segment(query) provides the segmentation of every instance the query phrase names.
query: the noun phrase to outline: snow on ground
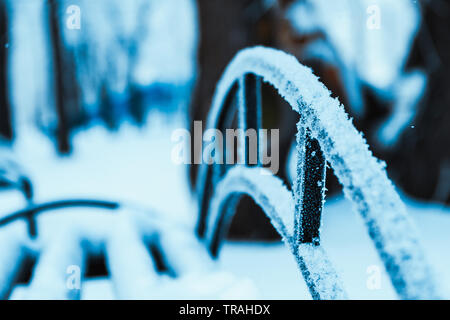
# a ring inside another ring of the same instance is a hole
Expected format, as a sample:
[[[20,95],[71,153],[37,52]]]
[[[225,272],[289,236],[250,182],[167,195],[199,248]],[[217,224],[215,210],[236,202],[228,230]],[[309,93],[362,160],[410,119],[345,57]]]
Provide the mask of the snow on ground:
[[[108,132],[104,127],[97,125],[86,131],[80,132],[75,136],[74,145],[75,152],[69,157],[57,158],[53,143],[40,133],[32,131],[28,126],[27,131],[14,147],[16,158],[31,178],[36,188],[36,201],[44,201],[65,198],[95,198],[119,201],[125,201],[151,207],[176,216],[180,220],[192,211],[190,195],[187,191],[187,185],[185,168],[176,165],[171,162],[170,145],[170,137],[166,123],[172,120],[164,115],[160,119],[157,115],[158,120],[151,121],[146,129],[140,129],[125,123],[118,132]],[[182,127],[182,122],[177,120],[173,121],[175,126]]]
[[[78,197],[111,199],[153,208],[167,216],[186,223],[188,228],[194,224],[196,217],[196,207],[188,188],[186,167],[173,164],[170,159],[172,143],[170,139],[172,130],[184,126],[182,120],[174,120],[165,115],[150,114],[151,120],[147,128],[139,129],[126,124],[116,133],[109,133],[99,125],[78,134],[74,142],[75,152],[72,157],[60,159],[55,154],[52,144],[38,133],[30,132],[15,145],[14,152],[35,183],[37,201]],[[217,264],[218,273],[207,280],[227,288],[227,282],[239,284],[218,297],[262,298],[267,299],[310,299],[309,293],[292,256],[282,244],[226,243]],[[373,299],[395,299],[395,294],[386,275],[383,270],[380,288],[369,289],[367,283],[375,267],[384,270],[361,218],[351,210],[351,204],[340,196],[327,201],[323,217],[322,242],[343,281],[350,298]],[[446,249],[449,243],[450,209],[438,205],[421,203],[404,198],[408,209],[422,234],[423,245],[444,289],[450,288],[450,255]],[[179,291],[195,290],[197,297],[208,290],[201,286],[201,278],[187,278],[177,281],[164,278],[155,290],[154,298],[183,297]],[[113,299],[113,287],[110,279],[88,280],[83,287],[83,297],[89,299]],[[2,214],[22,205],[20,196],[10,192],[0,194]],[[13,297],[20,298],[25,288],[14,291]]]
[[[364,226],[362,219],[351,210],[351,203],[341,196],[328,200],[325,206],[323,217],[322,240],[323,245],[342,280],[351,299],[397,299],[394,290]],[[239,275],[251,278],[257,287],[262,298],[271,299],[310,299],[309,294],[293,259],[286,248],[279,244],[270,244],[266,245],[229,243],[224,246],[220,261],[221,266],[226,270],[230,270]],[[408,210],[422,233],[422,243],[435,270],[441,285],[448,297],[450,285],[450,255],[446,250],[449,242],[448,229],[450,225],[450,209],[437,205],[420,203],[407,199],[406,202]],[[377,267],[382,271],[381,288],[368,289],[367,283],[372,272],[370,267]]]

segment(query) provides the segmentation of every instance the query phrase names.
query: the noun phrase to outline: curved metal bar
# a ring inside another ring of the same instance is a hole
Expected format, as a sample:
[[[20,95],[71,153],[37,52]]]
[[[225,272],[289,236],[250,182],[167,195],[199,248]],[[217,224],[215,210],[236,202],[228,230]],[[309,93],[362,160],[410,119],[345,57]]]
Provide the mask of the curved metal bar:
[[[346,197],[354,203],[356,208],[365,221],[369,233],[399,296],[405,299],[427,299],[439,297],[433,274],[427,262],[414,225],[407,214],[403,204],[387,176],[384,163],[373,157],[361,135],[355,128],[337,99],[331,98],[330,93],[309,68],[303,66],[292,56],[277,50],[263,47],[256,47],[243,50],[229,64],[217,86],[208,120],[208,128],[220,128],[220,121],[227,113],[227,104],[237,85],[249,75],[254,75],[271,84],[296,112],[300,114],[298,139],[299,169],[294,185],[295,209],[291,213],[295,230],[293,237],[298,253],[303,242],[318,242],[318,227],[320,223],[321,199],[323,195],[325,165],[319,151],[330,164],[343,187]],[[223,175],[210,174],[222,169],[204,164],[200,167],[199,174],[200,205],[201,211],[198,227],[199,235],[203,236],[211,231],[206,230],[207,221],[211,219],[208,215],[211,198],[214,190]],[[246,115],[246,104],[241,102],[239,114]],[[319,164],[319,168],[312,173],[313,164]],[[316,160],[312,159],[316,155],[320,156]],[[315,192],[311,197],[311,189]]]
[[[15,221],[19,219],[23,219],[27,220],[28,224],[29,233],[31,237],[35,237],[37,234],[37,227],[35,224],[35,216],[40,213],[45,211],[56,210],[72,207],[78,207],[97,208],[111,210],[115,210],[119,208],[120,204],[115,202],[96,200],[86,200],[81,199],[77,200],[63,200],[51,202],[46,203],[38,205],[33,204],[26,208],[12,213],[0,219],[0,227],[6,225]],[[30,223],[31,220],[34,223]]]
[[[295,215],[294,228],[294,238],[297,244],[306,243],[312,243],[318,245],[320,242],[320,234],[321,218],[325,196],[326,161],[318,141],[312,137],[309,130],[299,125],[297,135],[297,166],[296,179],[293,184],[293,190],[295,205],[295,212],[300,213]]]
[[[261,182],[261,170],[268,171],[261,168],[248,168],[236,167],[229,170],[217,187],[211,205],[209,224],[206,239],[209,244],[212,255],[217,256],[221,244],[234,214],[234,207],[243,195],[248,195],[263,209],[295,258],[309,289],[313,299],[346,299],[347,295],[335,270],[322,247],[312,243],[297,244],[293,236],[292,214],[294,207],[294,201],[291,194],[283,184],[280,179],[267,173]],[[278,193],[272,193],[275,189]]]
[[[262,127],[261,108],[261,79],[257,76],[253,74],[246,74],[239,80],[239,106],[238,110],[239,120],[239,126],[244,132],[252,129],[257,131]],[[240,135],[240,140],[241,152],[240,156],[244,161],[247,166],[259,166],[258,159],[251,159],[250,157],[255,155],[249,152],[249,143],[247,143],[245,135]],[[259,149],[256,154],[259,155]]]
[[[225,165],[221,166],[207,166],[201,165],[198,175],[197,193],[198,195],[200,206],[200,212],[196,230],[198,236],[203,237],[205,233],[206,229],[205,223],[208,212],[209,204],[209,200],[212,195],[211,191],[213,190],[213,183],[221,176],[225,173],[226,167]],[[211,128],[217,128],[223,132],[225,129],[231,127],[236,110],[236,103],[235,98],[237,93],[238,87],[237,83],[233,83],[229,89],[229,93],[222,102],[224,110],[228,111],[217,115],[214,124]]]

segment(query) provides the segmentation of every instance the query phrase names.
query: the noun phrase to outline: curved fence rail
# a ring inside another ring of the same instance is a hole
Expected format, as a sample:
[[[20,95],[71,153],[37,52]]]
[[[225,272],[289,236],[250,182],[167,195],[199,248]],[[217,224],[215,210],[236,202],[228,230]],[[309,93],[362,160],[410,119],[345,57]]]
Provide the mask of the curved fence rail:
[[[240,129],[259,129],[261,125],[261,105],[260,82],[264,81],[275,87],[278,92],[301,117],[297,127],[297,174],[290,193],[277,177],[261,175],[262,168],[253,168],[248,164],[242,167],[233,168],[223,165],[202,165],[199,170],[198,191],[200,198],[200,216],[197,229],[198,235],[206,240],[213,255],[217,255],[240,195],[250,195],[271,220],[296,259],[313,297],[317,299],[339,299],[345,297],[345,292],[320,243],[319,231],[324,197],[326,161],[330,164],[344,189],[344,193],[364,219],[369,233],[400,298],[407,299],[426,299],[439,298],[432,272],[426,261],[415,228],[385,171],[385,164],[374,157],[362,136],[355,128],[337,99],[330,98],[330,93],[309,68],[302,65],[292,56],[277,50],[263,47],[244,49],[234,58],[225,71],[217,87],[208,119],[208,128],[223,131],[230,128],[236,113]],[[245,137],[241,137],[239,152],[243,160],[248,158]]]

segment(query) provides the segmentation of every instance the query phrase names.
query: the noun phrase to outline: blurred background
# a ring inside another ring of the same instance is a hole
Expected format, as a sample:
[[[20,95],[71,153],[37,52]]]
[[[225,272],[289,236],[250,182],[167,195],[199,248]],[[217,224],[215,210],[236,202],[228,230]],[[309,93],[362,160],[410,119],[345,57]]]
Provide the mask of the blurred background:
[[[377,157],[387,162],[388,173],[423,233],[425,246],[444,277],[450,266],[450,259],[441,255],[448,241],[450,190],[450,52],[450,2],[446,0],[166,0],[0,0],[0,218],[27,205],[17,189],[27,193],[27,185],[33,185],[33,201],[42,202],[70,198],[107,199],[151,208],[167,218],[185,223],[193,229],[198,213],[195,191],[197,168],[175,165],[171,159],[173,130],[180,128],[192,129],[193,120],[206,121],[215,87],[226,66],[240,49],[256,45],[271,46],[290,53],[314,72],[343,104]],[[231,243],[227,244],[218,264],[227,271],[250,282],[243,295],[270,298],[305,298],[307,290],[287,252],[278,242],[277,235],[263,213],[248,199],[243,199],[230,230]],[[323,241],[351,293],[360,298],[392,298],[394,294],[384,273],[382,288],[374,291],[366,286],[367,266],[381,265],[359,218],[350,212],[350,205],[342,196],[338,181],[330,169],[327,175],[328,203],[324,211]],[[295,170],[292,154],[298,117],[269,86],[263,86],[263,127],[280,129],[280,176],[288,186]],[[92,272],[102,277],[83,297],[112,298],[105,270]],[[51,234],[63,223],[70,225],[81,214],[74,212],[65,220],[46,221],[45,232]],[[26,287],[33,277],[31,268],[29,279],[21,283],[23,291],[14,291],[13,298],[26,297]],[[268,280],[263,274],[278,271],[280,275]],[[91,215],[82,213],[83,219],[97,223]],[[7,235],[0,251],[9,244]]]

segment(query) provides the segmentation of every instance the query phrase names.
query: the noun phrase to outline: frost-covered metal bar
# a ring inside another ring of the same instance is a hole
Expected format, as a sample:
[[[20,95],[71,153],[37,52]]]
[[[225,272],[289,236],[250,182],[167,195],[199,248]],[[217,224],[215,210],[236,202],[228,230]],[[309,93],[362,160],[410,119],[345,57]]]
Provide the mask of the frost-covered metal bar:
[[[257,130],[262,127],[261,120],[261,78],[253,74],[246,74],[235,82],[222,102],[223,107],[220,113],[218,113],[214,123],[209,128],[217,129],[221,132],[225,132],[226,128],[231,128],[237,112],[238,116],[238,125],[244,132],[248,129],[253,129]],[[196,230],[199,236],[203,238],[205,231],[205,222],[208,214],[209,206],[209,201],[216,184],[227,171],[228,165],[212,165],[202,167],[199,173],[199,180],[197,192],[200,200],[200,211],[199,218]],[[249,151],[249,145],[245,142],[246,136],[241,134],[239,144],[246,149],[239,148],[238,153],[241,158],[243,158],[246,164],[250,166]],[[259,155],[259,141],[258,144],[258,151],[255,155]]]
[[[261,79],[253,74],[247,74],[240,80],[239,91],[239,112],[238,110],[239,118],[239,126],[243,131],[243,133],[253,128],[255,135],[261,127]],[[257,150],[253,150],[254,152],[250,152],[250,141],[247,141],[246,135],[242,134],[240,135],[241,156],[244,160],[246,165],[249,166],[258,165],[259,143],[257,143]]]
[[[197,190],[200,206],[200,210],[199,221],[196,228],[197,233],[200,237],[204,237],[206,224],[205,223],[209,208],[209,199],[211,198],[214,187],[214,182],[224,175],[226,169],[226,165],[219,165],[205,166],[201,165],[199,173],[199,181]],[[227,96],[221,103],[223,104],[222,112],[217,114],[214,125],[210,126],[210,128],[216,128],[222,132],[224,132],[226,128],[230,128],[236,113],[236,98],[238,90],[238,86],[235,82],[231,87]]]
[[[318,141],[311,137],[310,131],[302,126],[298,126],[297,141],[297,167],[296,178],[293,184],[296,215],[294,237],[297,244],[304,243],[312,243],[318,245],[320,242],[319,231],[321,223],[321,217],[325,195],[325,185],[326,161],[322,152]]]
[[[329,91],[309,69],[301,64],[292,56],[277,50],[263,47],[256,47],[243,50],[229,64],[217,86],[208,120],[208,128],[219,128],[220,121],[227,112],[225,103],[239,80],[249,74],[257,75],[276,88],[278,92],[300,116],[299,128],[307,129],[305,148],[300,144],[300,154],[304,154],[307,159],[313,160],[313,151],[317,156],[316,140],[324,157],[330,164],[343,187],[346,197],[354,203],[356,208],[364,219],[369,233],[399,296],[404,299],[431,299],[440,297],[432,271],[428,264],[421,246],[416,228],[410,219],[403,204],[385,170],[385,164],[374,157],[362,136],[353,125],[338,100],[331,97]],[[296,229],[298,244],[307,240],[314,241],[317,223],[320,219],[320,212],[311,212],[310,204],[305,202],[310,182],[304,180],[305,175],[310,175],[313,182],[324,183],[325,166],[319,168],[316,172],[306,173],[307,168],[311,169],[311,162],[301,169],[304,173],[297,177],[297,185],[294,189],[297,209],[292,208],[290,219],[292,224],[297,223]],[[200,235],[207,233],[209,241],[219,241],[224,233],[218,229],[226,227],[223,213],[219,214],[213,212],[224,212],[216,208],[209,208],[209,198],[204,195],[212,195],[217,183],[207,165],[202,165],[199,171],[199,190],[207,190],[201,197],[201,213],[199,223]],[[308,264],[309,260],[304,257],[303,245],[300,245],[296,258]],[[284,230],[277,219],[271,219],[277,229],[283,235]],[[309,201],[317,203],[320,199],[320,193],[316,193]],[[309,266],[308,270],[320,272],[321,265]],[[233,190],[232,195],[248,192],[245,190]],[[205,230],[206,225],[215,226],[215,229]],[[211,197],[213,204],[217,195]],[[230,199],[227,195],[218,198]],[[312,188],[324,192],[320,188]]]
[[[292,195],[283,184],[279,178],[272,176],[268,170],[259,168],[234,167],[228,172],[223,180],[218,185],[213,200],[212,198],[208,230],[206,240],[210,245],[210,249],[213,255],[217,255],[224,235],[232,219],[234,213],[229,204],[244,194],[250,196],[265,212],[289,249],[293,254],[307,284],[313,299],[345,299],[347,295],[337,274],[322,247],[316,244],[306,243],[298,245],[294,237],[294,225],[293,221],[294,203]],[[267,171],[265,175],[261,175],[261,170]]]

